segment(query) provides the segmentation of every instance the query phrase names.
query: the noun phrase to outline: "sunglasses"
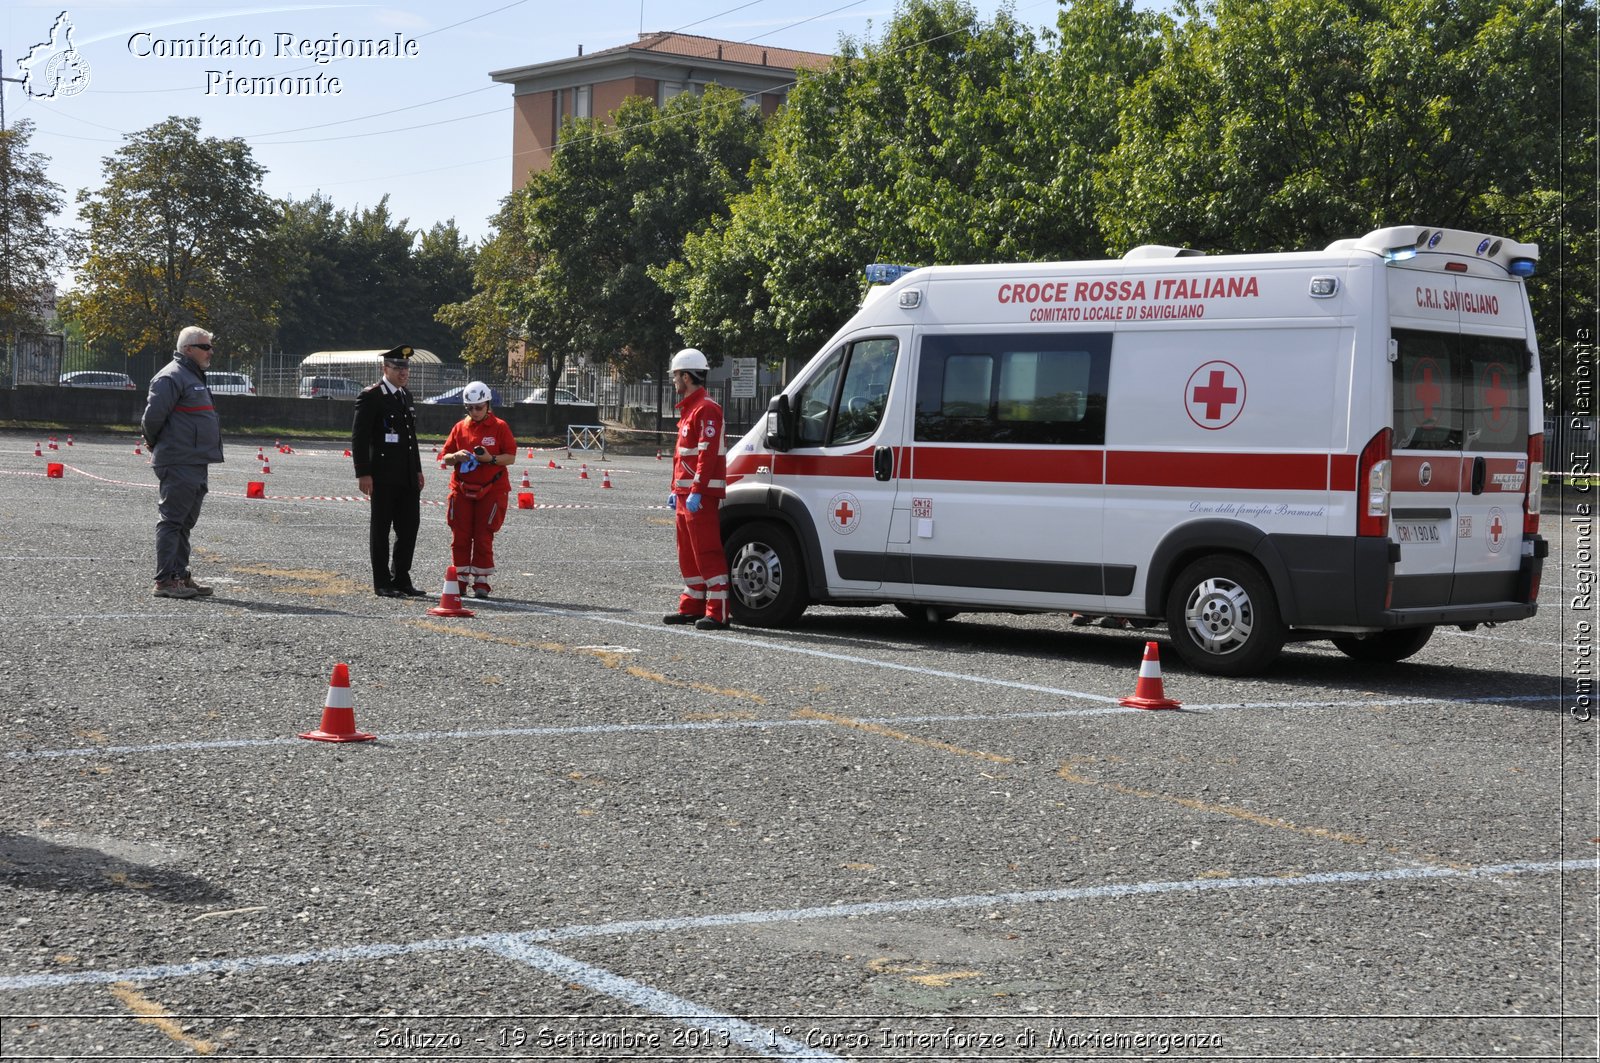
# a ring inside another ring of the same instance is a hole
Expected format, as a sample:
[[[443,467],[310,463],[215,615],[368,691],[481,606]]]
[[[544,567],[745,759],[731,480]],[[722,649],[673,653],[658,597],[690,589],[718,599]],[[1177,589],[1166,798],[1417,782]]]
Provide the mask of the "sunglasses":
[[[468,410],[488,409],[490,403],[482,403],[466,404]]]
[[[190,344],[191,347],[209,352],[213,350],[213,345],[209,344]]]

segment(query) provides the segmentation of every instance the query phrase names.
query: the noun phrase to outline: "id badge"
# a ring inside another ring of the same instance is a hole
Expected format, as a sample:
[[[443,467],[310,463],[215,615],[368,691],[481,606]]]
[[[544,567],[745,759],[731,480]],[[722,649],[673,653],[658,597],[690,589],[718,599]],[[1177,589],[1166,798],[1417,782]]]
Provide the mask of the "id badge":
[[[399,443],[399,434],[391,431],[385,434],[385,443]]]

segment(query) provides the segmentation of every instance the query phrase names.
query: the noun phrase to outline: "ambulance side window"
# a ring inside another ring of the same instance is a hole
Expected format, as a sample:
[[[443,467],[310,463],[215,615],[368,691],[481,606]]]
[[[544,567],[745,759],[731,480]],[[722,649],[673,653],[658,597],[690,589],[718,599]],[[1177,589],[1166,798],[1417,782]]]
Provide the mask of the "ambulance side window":
[[[924,339],[919,366],[915,438],[920,441],[942,442],[1010,443],[1032,445],[1102,445],[1105,433],[1106,388],[1112,336],[1103,334],[937,336]]]
[[[856,341],[830,354],[816,373],[795,395],[797,446],[836,446],[860,441],[873,435],[882,421],[898,350],[898,341],[893,338],[875,338]]]

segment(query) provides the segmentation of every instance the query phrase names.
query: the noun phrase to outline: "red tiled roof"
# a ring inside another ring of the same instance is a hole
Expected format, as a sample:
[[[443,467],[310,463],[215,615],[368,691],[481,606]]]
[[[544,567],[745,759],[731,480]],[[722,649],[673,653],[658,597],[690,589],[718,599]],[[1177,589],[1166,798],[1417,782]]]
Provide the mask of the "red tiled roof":
[[[654,53],[789,69],[815,69],[827,66],[834,59],[831,55],[722,40],[670,32],[643,33],[638,41],[608,51],[629,51]]]

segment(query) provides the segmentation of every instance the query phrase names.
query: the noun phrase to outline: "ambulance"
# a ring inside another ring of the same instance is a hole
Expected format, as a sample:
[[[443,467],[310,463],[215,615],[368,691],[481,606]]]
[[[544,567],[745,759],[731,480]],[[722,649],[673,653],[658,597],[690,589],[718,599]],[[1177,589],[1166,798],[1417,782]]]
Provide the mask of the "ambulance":
[[[1192,668],[1219,675],[1254,675],[1274,661],[1287,641],[1326,639],[1358,662],[1396,662],[1419,652],[1439,624],[1464,629],[1533,617],[1547,543],[1539,535],[1543,435],[1541,375],[1525,280],[1536,268],[1538,246],[1480,233],[1406,225],[1338,241],[1319,252],[1211,256],[1175,247],[1139,246],[1117,261],[868,268],[874,284],[860,309],[772,402],[764,420],[730,448],[723,522],[734,621],[756,626],[790,626],[810,604],[892,604],[917,623],[973,612],[1069,611],[1165,625],[1175,650]]]

